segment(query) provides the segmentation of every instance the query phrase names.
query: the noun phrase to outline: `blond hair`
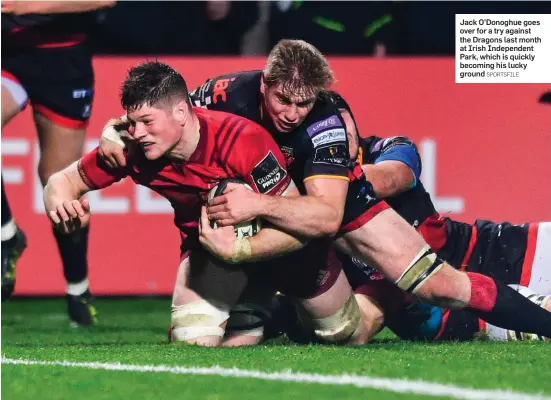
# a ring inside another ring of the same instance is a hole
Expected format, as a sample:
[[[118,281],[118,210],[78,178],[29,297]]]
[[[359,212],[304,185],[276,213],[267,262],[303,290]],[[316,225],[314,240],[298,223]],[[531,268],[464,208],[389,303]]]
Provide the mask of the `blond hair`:
[[[334,76],[324,55],[314,46],[302,40],[293,40],[285,39],[278,42],[270,52],[266,65],[263,72],[264,81],[268,87],[275,85],[281,85],[284,92],[296,95],[310,95],[317,94],[320,90],[329,88],[334,83]]]

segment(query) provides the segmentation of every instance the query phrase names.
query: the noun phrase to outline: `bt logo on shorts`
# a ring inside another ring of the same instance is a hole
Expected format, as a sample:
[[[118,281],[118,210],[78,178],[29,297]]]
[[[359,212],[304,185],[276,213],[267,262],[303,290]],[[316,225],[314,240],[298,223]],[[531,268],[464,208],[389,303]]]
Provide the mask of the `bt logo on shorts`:
[[[94,90],[91,88],[86,89],[77,89],[73,90],[72,95],[73,98],[76,99],[80,99],[93,96],[92,95],[93,91]]]

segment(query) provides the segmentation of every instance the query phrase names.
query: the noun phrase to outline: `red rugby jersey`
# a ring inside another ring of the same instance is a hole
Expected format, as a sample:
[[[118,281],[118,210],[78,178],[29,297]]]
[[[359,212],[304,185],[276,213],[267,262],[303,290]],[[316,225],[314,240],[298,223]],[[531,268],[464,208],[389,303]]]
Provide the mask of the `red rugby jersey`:
[[[109,168],[98,155],[97,148],[83,157],[78,164],[79,173],[88,186],[93,189],[104,188],[127,176],[131,177],[136,183],[148,187],[170,201],[175,213],[174,222],[180,231],[182,240],[182,254],[198,246],[198,224],[201,206],[205,204],[208,193],[219,181],[228,178],[236,178],[244,180],[257,192],[265,194],[280,195],[289,186],[290,178],[285,168],[285,160],[278,146],[268,132],[258,124],[236,115],[193,107],[200,123],[200,139],[196,149],[188,161],[178,162],[165,157],[152,161],[146,159],[140,147],[136,146],[127,158],[127,167],[114,170]]]

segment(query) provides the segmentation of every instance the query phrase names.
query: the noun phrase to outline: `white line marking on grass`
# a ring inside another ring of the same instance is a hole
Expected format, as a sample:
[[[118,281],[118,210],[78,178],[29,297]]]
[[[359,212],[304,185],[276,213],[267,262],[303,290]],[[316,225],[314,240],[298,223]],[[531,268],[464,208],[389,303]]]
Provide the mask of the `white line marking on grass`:
[[[377,378],[365,376],[344,374],[340,375],[328,375],[294,372],[290,370],[278,372],[266,372],[233,368],[223,368],[218,366],[208,367],[192,367],[157,365],[138,365],[115,363],[85,362],[55,361],[45,361],[18,359],[11,359],[2,357],[2,364],[74,367],[101,370],[166,373],[189,375],[199,375],[257,379],[286,382],[313,383],[328,385],[349,385],[361,388],[368,388],[400,393],[409,393],[433,396],[443,396],[456,399],[475,400],[551,400],[551,398],[543,395],[521,393],[512,391],[475,389],[416,380],[385,378]]]

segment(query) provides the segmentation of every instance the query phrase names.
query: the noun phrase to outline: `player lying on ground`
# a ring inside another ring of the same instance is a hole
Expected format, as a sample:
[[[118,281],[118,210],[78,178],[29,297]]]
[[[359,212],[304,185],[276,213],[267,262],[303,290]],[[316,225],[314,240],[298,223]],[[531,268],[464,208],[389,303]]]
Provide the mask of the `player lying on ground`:
[[[192,107],[184,78],[165,64],[151,61],[131,69],[122,87],[121,104],[127,113],[128,131],[134,141],[124,153],[126,167],[113,169],[103,162],[96,149],[49,179],[44,192],[45,209],[56,229],[67,234],[87,225],[90,214],[89,204],[82,196],[88,191],[104,188],[126,177],[155,191],[170,201],[181,236],[181,257],[174,290],[170,336],[173,340],[209,345],[233,345],[254,344],[262,339],[262,323],[257,327],[248,315],[261,311],[261,307],[249,308],[247,303],[268,304],[277,289],[295,297],[316,330],[323,339],[332,342],[362,343],[366,341],[358,307],[340,264],[326,239],[315,240],[299,251],[274,261],[251,266],[250,270],[230,268],[204,251],[198,243],[198,222],[209,191],[222,179],[238,178],[246,182],[257,192],[268,195],[299,194],[295,187],[289,187],[290,179],[284,165],[284,158],[275,142],[263,128],[253,122],[235,115]],[[226,335],[226,325],[251,328],[239,334]],[[345,309],[346,321],[335,321],[334,314],[341,315]],[[229,321],[229,312],[233,309],[239,321]],[[233,228],[225,227],[218,230],[233,233]],[[202,220],[209,226],[204,209]],[[266,227],[261,231],[269,235],[271,228]],[[280,237],[282,232],[273,230]],[[310,267],[302,268],[308,262]]]
[[[484,220],[478,220],[472,225],[442,217],[437,213],[429,195],[420,181],[421,169],[421,158],[414,143],[405,137],[380,138],[375,136],[360,138],[351,109],[341,96],[333,92],[334,101],[339,106],[346,122],[352,158],[363,164],[364,172],[369,176],[378,197],[382,197],[403,217],[418,230],[433,249],[438,250],[438,255],[455,267],[463,270],[481,273],[508,284],[524,285],[542,295],[551,294],[551,222],[515,225],[506,222],[499,224]],[[377,295],[386,292],[370,287],[379,283],[374,270],[360,261],[339,253],[349,280],[357,294],[375,296],[376,305],[389,304],[386,300],[377,299]],[[371,303],[368,296],[357,299],[367,318],[373,318],[372,324],[380,327],[383,310]],[[432,311],[435,316],[442,313],[441,309],[418,305],[411,305],[406,309],[399,308],[401,318],[405,321],[414,320],[418,317],[404,318],[408,313],[426,315],[419,310]],[[470,318],[461,313],[452,313],[451,321],[459,321]],[[449,310],[443,310],[443,321],[449,320]],[[359,267],[364,273],[355,272]],[[414,331],[409,325],[409,331]]]
[[[369,284],[365,284],[355,289],[355,296],[367,324],[366,328],[375,336],[379,332],[386,326],[392,330],[398,337],[408,340],[435,341],[466,341],[483,338],[487,338],[491,340],[550,340],[541,336],[508,330],[488,324],[467,310],[451,310],[420,303],[414,297],[404,294],[378,272],[374,271],[370,278]],[[284,333],[297,342],[317,342],[307,323],[302,323],[291,303],[283,295],[279,295],[274,298],[272,314],[272,318],[267,324],[267,337],[274,337]],[[536,304],[551,312],[551,295],[540,295],[533,292],[528,288],[516,285],[510,285],[516,290]],[[358,268],[353,274],[347,273],[347,277],[354,282],[354,273],[363,273]]]
[[[438,340],[470,340],[478,337],[480,332],[487,334],[488,338],[501,340],[510,339],[514,340],[519,338],[540,339],[544,336],[533,335],[497,327],[486,322],[467,310],[451,310],[419,303],[418,299],[400,291],[377,271],[369,267],[346,264],[345,272],[354,290],[356,299],[362,311],[363,319],[366,323],[366,327],[372,337],[386,325],[400,337],[405,339]],[[537,294],[529,289],[518,285],[509,285],[515,290],[539,306],[551,312],[551,303],[549,295]],[[289,308],[282,307],[279,311],[275,310],[276,318],[280,322],[282,313],[289,313]]]
[[[236,113],[263,124],[276,140],[286,156],[291,176],[304,196],[283,199],[250,193],[239,185],[229,185],[226,194],[215,199],[208,209],[209,217],[224,226],[260,217],[299,237],[336,236],[334,242],[337,248],[369,265],[373,265],[403,290],[415,295],[432,304],[460,309],[468,308],[490,323],[510,329],[547,335],[551,334],[551,315],[505,285],[483,275],[457,271],[438,258],[415,230],[384,202],[377,199],[371,185],[357,166],[352,168],[343,120],[338,109],[323,90],[332,84],[333,77],[326,60],[314,47],[302,41],[283,40],[273,49],[264,70],[232,74],[209,80],[194,92],[193,100],[195,104]],[[275,252],[293,251],[303,244],[303,240],[294,240],[287,234],[277,238],[273,234],[268,241],[264,231],[253,237],[238,240],[228,231],[206,227],[201,234],[202,244],[221,259],[232,262],[259,260]],[[120,164],[111,151],[102,151],[111,164]],[[235,249],[246,249],[246,253],[241,252],[237,261]]]
[[[516,284],[525,286],[538,293],[551,295],[551,222],[530,223],[514,225],[507,222],[497,223],[486,220],[478,220],[473,224],[468,224],[440,216],[432,202],[420,179],[422,170],[421,159],[416,146],[412,141],[405,137],[382,138],[374,136],[361,138],[351,110],[342,97],[333,92],[333,98],[338,105],[346,122],[347,134],[351,143],[358,144],[350,146],[351,157],[359,162],[370,181],[377,196],[384,199],[421,234],[439,256],[456,268],[472,272],[478,272],[508,284]],[[346,269],[350,264],[350,260],[343,259]],[[354,260],[356,265],[362,266],[358,260]]]

